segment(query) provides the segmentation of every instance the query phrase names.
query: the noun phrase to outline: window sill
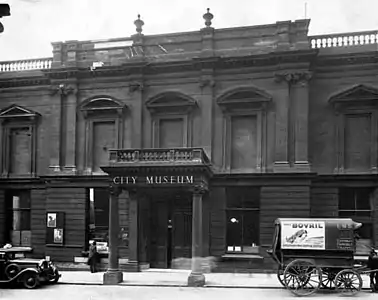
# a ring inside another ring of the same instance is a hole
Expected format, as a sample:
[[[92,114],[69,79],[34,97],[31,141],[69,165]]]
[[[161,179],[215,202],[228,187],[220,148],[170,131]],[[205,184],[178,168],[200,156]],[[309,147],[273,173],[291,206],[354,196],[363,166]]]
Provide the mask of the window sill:
[[[256,259],[263,260],[264,258],[263,256],[256,254],[238,253],[239,254],[233,253],[227,253],[221,256],[223,257],[221,258],[226,259],[234,259],[247,260]]]
[[[68,248],[82,248],[84,247],[80,245],[76,245],[60,244],[46,244],[46,247],[52,247],[63,248],[61,247]]]

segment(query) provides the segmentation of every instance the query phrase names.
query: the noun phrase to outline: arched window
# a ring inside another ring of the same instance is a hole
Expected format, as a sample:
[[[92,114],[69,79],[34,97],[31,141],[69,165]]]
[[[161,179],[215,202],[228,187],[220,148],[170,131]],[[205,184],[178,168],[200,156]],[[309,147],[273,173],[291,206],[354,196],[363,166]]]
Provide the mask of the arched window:
[[[329,98],[329,103],[333,105],[336,116],[336,131],[335,146],[336,160],[335,173],[377,172],[377,154],[378,148],[377,135],[378,105],[378,89],[376,88],[360,84],[337,93]]]
[[[150,111],[152,118],[152,147],[157,148],[172,148],[191,147],[192,143],[192,117],[191,113],[197,104],[195,100],[188,96],[179,92],[171,91],[158,94],[157,96],[153,97],[146,102],[146,108]]]
[[[217,103],[223,111],[224,115],[223,154],[223,167],[228,171],[237,173],[242,172],[264,172],[266,165],[266,112],[267,106],[271,100],[271,96],[265,92],[253,87],[241,87],[225,92],[217,99]]]
[[[108,150],[111,149],[122,148],[123,126],[125,106],[119,100],[106,96],[97,96],[84,101],[80,108],[83,114],[85,122],[85,166],[84,164],[85,173],[89,174],[96,173],[103,173],[100,167],[108,165]]]

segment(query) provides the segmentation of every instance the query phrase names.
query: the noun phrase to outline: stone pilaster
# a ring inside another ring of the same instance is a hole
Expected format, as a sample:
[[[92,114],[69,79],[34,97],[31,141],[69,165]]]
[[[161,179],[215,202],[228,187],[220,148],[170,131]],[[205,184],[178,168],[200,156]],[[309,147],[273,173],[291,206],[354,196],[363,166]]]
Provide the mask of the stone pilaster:
[[[275,156],[274,167],[273,169],[275,173],[282,173],[290,171],[289,156],[289,152],[288,148],[289,142],[289,120],[290,98],[288,76],[285,74],[275,74],[275,80],[279,87],[279,92],[276,101],[276,112],[275,147]]]
[[[50,163],[49,168],[51,174],[60,173],[66,165],[70,167],[69,170],[75,170],[74,165],[76,130],[76,87],[74,86],[61,83],[62,84],[54,84],[51,88],[52,96],[50,120],[49,121],[50,128],[49,129],[49,145]]]
[[[202,124],[201,137],[201,144],[210,160],[212,159],[213,122],[213,103],[214,91],[215,83],[212,69],[202,69],[202,74],[200,79],[201,97],[201,120]]]
[[[144,88],[142,76],[136,77],[134,76],[128,80],[130,80],[129,87],[129,93],[132,98],[132,115],[133,113],[132,124],[133,131],[132,138],[132,148],[143,148],[143,108],[144,110],[143,103],[143,92]],[[121,149],[123,146],[121,144]]]
[[[290,169],[291,164],[293,167],[292,172],[310,172],[310,166],[308,156],[308,129],[309,107],[309,94],[308,83],[312,76],[311,72],[305,71],[292,71],[279,74],[276,74],[276,81],[278,82],[285,83],[287,87],[287,93],[281,97],[285,97],[286,102],[278,106],[278,116],[282,118],[277,120],[278,127],[276,133],[276,146],[283,147],[284,142],[280,142],[283,138],[283,127],[286,126],[286,158]],[[278,158],[284,158],[284,151],[276,148],[276,154],[279,153]],[[281,163],[279,162],[276,155],[275,170],[277,170],[276,165]],[[282,121],[286,115],[285,123]]]
[[[294,126],[295,141],[294,148],[295,156],[294,167],[297,172],[310,172],[310,167],[308,153],[308,130],[309,108],[309,81],[313,75],[309,72],[297,72],[292,75],[292,86],[291,90],[293,99],[295,104],[294,121]]]
[[[61,171],[60,159],[61,153],[61,115],[61,111],[64,94],[64,85],[53,85],[51,89],[51,103],[50,108],[51,110],[49,118],[49,150],[50,160],[49,167],[50,173],[56,173]]]
[[[74,175],[76,174],[76,133],[77,111],[76,113],[77,105],[77,88],[76,84],[71,84],[66,88],[65,103],[65,123],[64,121],[66,127],[64,131],[65,135],[65,141],[64,145],[65,149],[63,149],[65,156],[64,166],[63,168],[64,172]]]

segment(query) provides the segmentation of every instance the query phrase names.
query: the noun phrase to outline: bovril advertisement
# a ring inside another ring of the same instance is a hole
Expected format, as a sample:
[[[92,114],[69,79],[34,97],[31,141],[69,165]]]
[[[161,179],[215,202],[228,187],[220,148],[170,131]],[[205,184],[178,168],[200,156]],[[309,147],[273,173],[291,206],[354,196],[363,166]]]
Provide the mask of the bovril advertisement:
[[[281,224],[281,249],[301,249],[324,250],[325,248],[325,223],[322,221],[283,221]]]

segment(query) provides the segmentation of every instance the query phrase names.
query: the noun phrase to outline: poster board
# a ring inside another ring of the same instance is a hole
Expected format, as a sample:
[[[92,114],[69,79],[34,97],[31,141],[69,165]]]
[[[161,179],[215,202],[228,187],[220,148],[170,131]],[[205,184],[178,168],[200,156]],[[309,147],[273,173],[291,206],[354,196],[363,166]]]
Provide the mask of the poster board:
[[[325,250],[325,221],[315,221],[291,220],[289,221],[282,221],[281,226],[281,249],[297,249],[320,250]]]
[[[65,220],[65,213],[63,212],[57,212],[51,211],[46,213],[46,244],[52,244],[63,245],[64,243]]]

